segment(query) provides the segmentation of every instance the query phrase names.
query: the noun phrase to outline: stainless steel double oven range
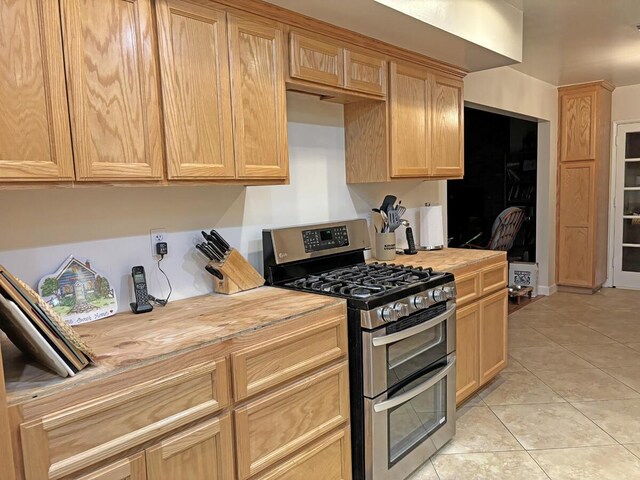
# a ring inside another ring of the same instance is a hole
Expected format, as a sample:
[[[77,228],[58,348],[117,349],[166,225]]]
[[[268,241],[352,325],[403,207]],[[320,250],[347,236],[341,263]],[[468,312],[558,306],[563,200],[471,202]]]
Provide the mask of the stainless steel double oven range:
[[[455,434],[455,289],[453,275],[409,266],[365,263],[364,251],[370,248],[369,230],[365,219],[339,222],[263,230],[264,270],[268,284],[285,288],[341,297],[347,300],[348,318],[353,480],[402,480],[408,476]]]

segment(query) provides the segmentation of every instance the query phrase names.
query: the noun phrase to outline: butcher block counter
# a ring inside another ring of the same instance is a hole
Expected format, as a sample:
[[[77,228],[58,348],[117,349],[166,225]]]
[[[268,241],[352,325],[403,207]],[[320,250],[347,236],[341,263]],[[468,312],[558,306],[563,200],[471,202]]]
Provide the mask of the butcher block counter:
[[[105,478],[160,479],[158,472],[173,471],[177,478],[194,478],[192,472],[218,470],[212,478],[273,478],[283,475],[296,479],[301,469],[320,463],[347,476],[351,468],[350,453],[346,302],[338,298],[267,287],[227,296],[217,294],[176,301],[145,314],[125,313],[74,328],[97,355],[95,366],[89,366],[71,378],[60,378],[25,358],[3,335],[1,345],[5,386],[0,395],[0,411],[9,422],[10,444],[0,438],[0,451],[11,451],[17,479],[101,479]]]
[[[393,263],[433,268],[434,271],[446,271],[454,274],[457,292],[456,337],[456,400],[459,405],[485,385],[507,366],[508,348],[508,293],[506,288],[508,280],[508,265],[505,252],[469,249],[445,249],[435,251],[419,252],[415,255],[397,255],[395,260],[387,263]]]

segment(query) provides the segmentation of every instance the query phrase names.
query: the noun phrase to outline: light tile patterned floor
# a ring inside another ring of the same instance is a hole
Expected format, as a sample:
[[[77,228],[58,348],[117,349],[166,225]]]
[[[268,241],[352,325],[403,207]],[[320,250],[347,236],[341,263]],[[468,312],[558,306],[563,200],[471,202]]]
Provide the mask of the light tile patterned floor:
[[[539,300],[512,314],[509,319],[510,347],[509,366],[481,392],[458,408],[457,436],[409,479],[416,480],[605,480],[640,479],[640,291],[604,289],[592,296],[559,293]]]

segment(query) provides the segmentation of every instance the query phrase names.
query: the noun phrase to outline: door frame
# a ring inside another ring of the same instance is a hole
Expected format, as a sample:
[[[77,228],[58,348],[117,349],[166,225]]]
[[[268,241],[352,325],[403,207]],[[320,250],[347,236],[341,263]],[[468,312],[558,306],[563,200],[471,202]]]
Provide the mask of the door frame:
[[[615,242],[616,238],[616,209],[619,208],[616,204],[617,189],[618,183],[618,150],[617,139],[619,128],[629,125],[637,124],[640,132],[640,118],[635,120],[612,121],[610,166],[611,168],[610,182],[609,201],[609,217],[608,221],[609,225],[608,265],[608,277],[603,286],[606,287],[616,287],[615,282],[615,258],[616,246]],[[633,287],[619,287],[621,288],[635,290]],[[621,144],[620,148],[624,148]]]

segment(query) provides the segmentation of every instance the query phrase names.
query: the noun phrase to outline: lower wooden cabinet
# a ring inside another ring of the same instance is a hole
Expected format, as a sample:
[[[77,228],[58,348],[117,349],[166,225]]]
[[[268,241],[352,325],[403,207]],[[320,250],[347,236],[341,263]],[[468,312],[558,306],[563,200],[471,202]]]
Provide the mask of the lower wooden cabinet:
[[[146,471],[146,465],[144,453],[141,452],[130,457],[120,460],[114,462],[93,472],[77,477],[76,480],[144,480],[147,478]]]
[[[479,307],[480,311],[479,344],[480,380],[480,385],[485,384],[506,366],[507,362],[508,308],[507,304],[508,294],[507,290],[504,289],[480,301]]]
[[[480,384],[479,355],[479,338],[480,306],[476,303],[462,308],[457,313],[456,320],[456,399],[459,402],[465,399],[479,388]]]
[[[146,450],[148,480],[228,480],[234,478],[232,430],[230,417],[228,414],[221,417],[207,421],[185,431],[168,438]]]

